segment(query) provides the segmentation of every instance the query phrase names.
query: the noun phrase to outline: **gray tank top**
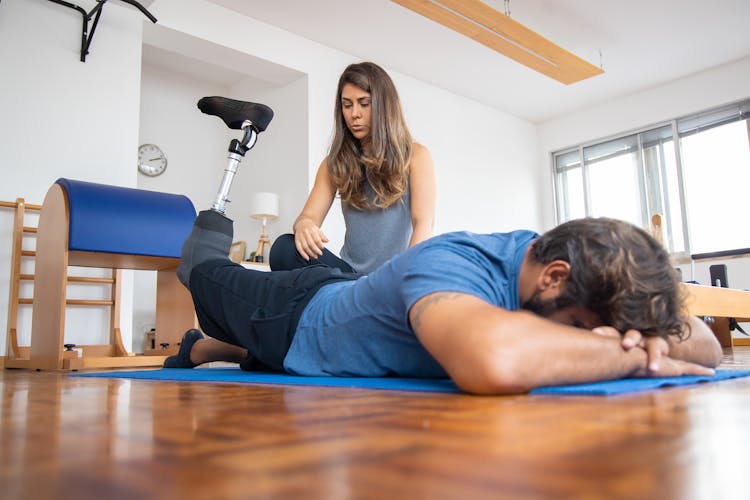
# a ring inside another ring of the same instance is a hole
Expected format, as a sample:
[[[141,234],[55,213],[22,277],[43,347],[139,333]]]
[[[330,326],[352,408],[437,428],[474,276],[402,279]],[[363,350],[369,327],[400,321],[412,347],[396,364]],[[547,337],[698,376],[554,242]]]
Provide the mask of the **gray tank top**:
[[[346,228],[344,243],[340,253],[341,258],[347,262],[359,273],[368,274],[392,257],[407,249],[412,233],[411,213],[409,189],[400,200],[386,209],[376,208],[370,211],[357,209],[342,200],[341,205]],[[369,183],[365,180],[365,191],[368,201],[372,202],[376,194]]]

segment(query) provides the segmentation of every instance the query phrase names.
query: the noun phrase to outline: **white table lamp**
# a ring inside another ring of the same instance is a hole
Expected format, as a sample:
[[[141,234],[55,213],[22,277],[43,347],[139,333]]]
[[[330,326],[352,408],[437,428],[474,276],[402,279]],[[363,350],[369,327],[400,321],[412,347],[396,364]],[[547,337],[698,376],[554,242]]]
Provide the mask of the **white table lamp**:
[[[262,232],[260,236],[258,246],[255,253],[255,262],[264,262],[265,246],[271,244],[266,230],[268,220],[273,220],[278,218],[278,204],[279,202],[277,193],[263,192],[254,193],[251,199],[250,211],[251,217],[262,221]]]

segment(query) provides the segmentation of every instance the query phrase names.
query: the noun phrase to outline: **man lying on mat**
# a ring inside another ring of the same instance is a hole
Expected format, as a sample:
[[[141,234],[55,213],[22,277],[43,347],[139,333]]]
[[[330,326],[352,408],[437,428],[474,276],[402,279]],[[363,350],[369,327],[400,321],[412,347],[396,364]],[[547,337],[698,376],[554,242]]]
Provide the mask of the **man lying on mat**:
[[[190,330],[183,339],[178,354],[167,359],[164,367],[190,367],[217,360],[238,362],[244,370],[266,369],[310,376],[403,377],[450,377],[463,391],[480,394],[523,393],[535,387],[592,382],[627,377],[656,377],[712,374],[723,353],[712,332],[698,318],[686,316],[681,287],[665,250],[646,232],[627,223],[611,219],[577,219],[563,224],[541,235],[525,230],[484,235],[462,232],[438,235],[398,255],[367,276],[348,275],[335,268],[316,266],[289,271],[265,272],[249,270],[230,261],[227,256],[233,236],[232,221],[215,211],[201,212],[183,249],[178,276],[190,290],[205,339],[198,330]]]

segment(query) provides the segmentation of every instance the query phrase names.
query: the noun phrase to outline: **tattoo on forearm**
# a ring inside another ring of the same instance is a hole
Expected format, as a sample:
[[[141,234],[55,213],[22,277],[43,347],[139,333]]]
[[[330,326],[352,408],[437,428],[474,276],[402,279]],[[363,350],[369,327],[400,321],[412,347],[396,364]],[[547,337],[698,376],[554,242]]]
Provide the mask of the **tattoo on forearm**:
[[[427,308],[440,302],[443,302],[447,300],[454,300],[465,294],[450,292],[440,292],[429,295],[419,301],[412,307],[410,318],[412,327],[416,332],[421,326],[421,315]]]

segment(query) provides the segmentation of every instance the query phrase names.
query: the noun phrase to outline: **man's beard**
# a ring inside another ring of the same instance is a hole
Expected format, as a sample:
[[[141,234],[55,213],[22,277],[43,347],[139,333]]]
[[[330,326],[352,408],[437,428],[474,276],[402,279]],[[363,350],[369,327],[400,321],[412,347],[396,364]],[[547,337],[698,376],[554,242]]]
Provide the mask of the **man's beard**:
[[[560,308],[559,301],[556,299],[542,300],[538,291],[532,297],[522,304],[521,308],[546,318],[550,316]]]

